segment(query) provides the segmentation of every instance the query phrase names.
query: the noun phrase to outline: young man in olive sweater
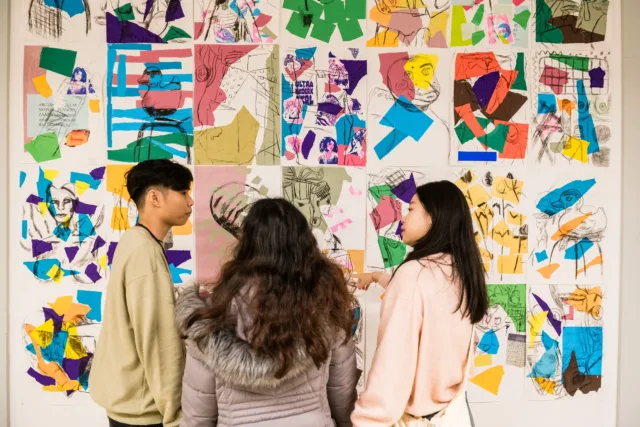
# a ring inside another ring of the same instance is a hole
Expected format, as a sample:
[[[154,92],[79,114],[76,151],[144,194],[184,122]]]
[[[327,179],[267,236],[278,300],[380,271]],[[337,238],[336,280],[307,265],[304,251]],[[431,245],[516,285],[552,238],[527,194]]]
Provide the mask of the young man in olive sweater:
[[[179,427],[181,415],[180,403],[184,356],[183,345],[174,323],[174,289],[162,242],[171,228],[185,224],[191,214],[193,201],[189,193],[193,177],[189,169],[168,160],[149,160],[136,165],[127,173],[127,191],[139,210],[139,224],[126,231],[119,242],[114,256],[107,290],[104,319],[89,379],[91,397],[107,411],[111,427],[144,426]]]

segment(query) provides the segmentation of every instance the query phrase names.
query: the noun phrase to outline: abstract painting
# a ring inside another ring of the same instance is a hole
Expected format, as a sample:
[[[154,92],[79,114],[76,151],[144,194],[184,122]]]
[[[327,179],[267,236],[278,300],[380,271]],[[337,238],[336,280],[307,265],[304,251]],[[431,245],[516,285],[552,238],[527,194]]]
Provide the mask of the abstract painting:
[[[609,6],[611,2],[607,0],[536,0],[536,17],[535,36],[537,42],[552,44],[589,44],[605,41]]]
[[[98,48],[84,48],[79,51],[70,49],[36,46],[24,46],[23,99],[24,162],[33,163],[41,163],[59,159],[74,164],[87,162],[97,164],[104,163],[105,137],[104,109],[103,100],[104,60],[105,50]]]
[[[458,53],[455,60],[454,81],[454,132],[452,132],[451,160],[453,164],[471,164],[476,163],[509,165],[524,162],[527,148],[529,126],[527,110],[528,99],[526,75],[526,60],[524,52],[497,53],[492,52]]]
[[[243,221],[254,202],[267,197],[279,197],[281,193],[281,171],[279,167],[251,166],[195,166],[195,182],[196,262],[197,280],[201,283],[212,283],[218,278],[221,266],[228,260],[239,233]]]
[[[532,223],[531,241],[535,243],[530,256],[533,268],[529,275],[529,281],[535,283],[548,283],[565,284],[578,283],[599,284],[604,280],[606,249],[608,200],[609,184],[602,177],[591,174],[575,174],[566,172],[552,176],[538,176],[534,182],[535,206]]]
[[[364,51],[358,48],[338,49],[301,48],[287,50],[283,55],[282,78],[282,163],[290,165],[333,165],[364,166],[366,162],[366,84],[367,62],[363,58]]]
[[[195,22],[195,38],[199,41],[213,43],[273,43],[278,39],[280,15],[280,5],[278,1],[274,0],[196,0],[195,5],[196,9]]]
[[[511,283],[524,280],[528,250],[528,225],[527,221],[528,205],[525,189],[525,183],[522,172],[496,169],[492,170],[469,169],[460,171],[455,183],[462,191],[468,203],[473,219],[476,239],[490,283]]]
[[[279,165],[281,155],[279,125],[280,101],[278,45],[195,45],[195,94],[194,123],[196,127],[194,139],[195,165]]]
[[[533,400],[552,400],[573,397],[577,394],[586,394],[600,391],[602,384],[603,330],[604,326],[603,311],[603,292],[599,286],[556,285],[535,285],[529,287],[527,307],[527,328],[526,379],[525,384],[527,396]]]
[[[193,34],[193,0],[104,0],[105,6],[106,31],[108,43],[154,43],[163,44],[170,43],[174,44],[190,42]]]
[[[396,1],[384,0],[368,0],[367,8],[369,13],[367,25],[367,47],[414,47],[447,48],[449,36],[449,20],[451,4],[449,1],[442,2],[430,0],[416,2],[407,0]]]
[[[45,40],[67,42],[86,42],[89,38],[93,41],[104,43],[105,39],[105,18],[101,6],[106,2],[103,0],[23,0],[21,2],[29,33],[24,35],[27,40]]]
[[[300,44],[301,40],[307,40],[315,44],[319,42],[328,43],[353,42],[357,40],[359,44],[364,44],[364,33],[366,10],[366,0],[284,0],[282,6],[282,15],[281,20],[284,31],[281,41],[293,45]]]
[[[107,128],[108,159],[116,162],[135,163],[149,159],[173,159],[186,164],[192,164],[193,128],[192,116],[193,98],[193,56],[191,48],[169,48],[148,44],[127,44],[123,45],[109,44],[107,88],[108,86]]]
[[[530,159],[537,164],[564,166],[585,166],[608,167],[610,163],[611,147],[611,83],[608,53],[591,51],[587,54],[564,54],[547,51],[539,51],[534,58],[534,81],[536,94],[533,98],[533,111],[535,112]]]
[[[105,167],[87,167],[75,168],[70,165],[53,169],[45,169],[36,165],[23,165],[23,169],[20,173],[20,183],[22,199],[21,244],[24,264],[38,281],[53,283],[101,284],[107,269],[107,239],[105,223],[104,192]]]
[[[126,187],[126,174],[133,166],[114,164],[109,164],[106,168],[106,189],[110,198],[108,209],[109,236],[108,240],[107,265],[111,267],[116,248],[123,233],[138,224],[139,215],[135,204],[131,199]],[[174,284],[179,285],[189,281],[193,271],[193,222],[190,218],[185,225],[178,227],[173,227],[165,238],[164,245],[166,258]]]
[[[75,296],[71,295],[58,296],[54,302],[49,302],[39,310],[27,316],[22,326],[22,337],[26,354],[30,365],[27,374],[40,385],[43,391],[65,393],[68,398],[77,392],[84,393],[89,392],[89,375],[102,319],[102,292],[94,291],[78,290]]]
[[[475,346],[472,373],[467,387],[468,399],[472,402],[485,402],[515,399],[522,396],[522,392],[524,385],[524,374],[526,342],[526,303],[527,297],[525,284],[488,284],[487,289],[489,300],[489,310],[482,320],[475,326]]]
[[[449,153],[449,123],[451,94],[449,85],[451,57],[446,50],[393,50],[385,49],[380,51],[376,50],[369,57],[369,89],[367,131],[369,143],[367,165],[372,167],[393,166],[413,167],[426,166],[441,166],[447,164]]]
[[[326,167],[282,167],[282,196],[294,204],[307,218],[320,248],[333,260],[348,271],[363,272],[364,260],[365,238],[364,225],[361,221],[365,213],[365,171],[360,168]]]

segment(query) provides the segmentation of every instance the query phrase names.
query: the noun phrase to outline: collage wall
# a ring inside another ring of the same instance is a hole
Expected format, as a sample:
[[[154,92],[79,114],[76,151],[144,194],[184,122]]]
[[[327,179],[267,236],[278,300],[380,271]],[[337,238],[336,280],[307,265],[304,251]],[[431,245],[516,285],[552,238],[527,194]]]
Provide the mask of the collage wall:
[[[64,407],[88,403],[88,376],[100,326],[110,267],[119,238],[139,217],[125,187],[125,174],[135,163],[148,159],[173,159],[194,171],[194,213],[186,225],[172,230],[164,243],[175,286],[215,279],[236,238],[238,228],[252,203],[264,197],[285,197],[304,213],[323,251],[342,266],[346,274],[394,270],[410,250],[401,240],[401,221],[419,184],[447,179],[462,189],[472,213],[476,239],[487,272],[490,310],[475,330],[474,370],[468,388],[470,402],[578,399],[607,392],[602,386],[604,344],[615,331],[607,328],[608,277],[616,267],[620,234],[610,225],[620,211],[620,200],[614,197],[621,145],[614,132],[612,75],[616,75],[611,22],[620,5],[603,0],[282,0],[21,0],[22,36],[22,143],[19,184],[20,221],[10,225],[19,231],[20,273],[29,279],[20,284],[29,309],[12,310],[12,347],[12,381],[20,383],[19,403],[31,400]],[[354,311],[359,321],[354,330],[363,387],[375,348],[380,298],[351,289],[358,298]]]

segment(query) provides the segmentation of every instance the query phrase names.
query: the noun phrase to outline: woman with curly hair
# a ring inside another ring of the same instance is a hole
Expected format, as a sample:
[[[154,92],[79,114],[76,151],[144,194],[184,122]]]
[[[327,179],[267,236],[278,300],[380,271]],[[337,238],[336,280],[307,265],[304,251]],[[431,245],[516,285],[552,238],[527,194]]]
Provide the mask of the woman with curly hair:
[[[182,427],[219,426],[271,426],[286,427],[351,426],[350,417],[356,398],[356,386],[360,373],[356,367],[355,346],[350,337],[354,321],[351,309],[351,298],[341,269],[321,254],[305,218],[292,204],[283,199],[262,199],[253,204],[242,224],[232,257],[223,267],[210,295],[204,299],[196,288],[183,292],[176,304],[177,325],[187,342],[187,358],[184,376],[182,401],[183,413]]]

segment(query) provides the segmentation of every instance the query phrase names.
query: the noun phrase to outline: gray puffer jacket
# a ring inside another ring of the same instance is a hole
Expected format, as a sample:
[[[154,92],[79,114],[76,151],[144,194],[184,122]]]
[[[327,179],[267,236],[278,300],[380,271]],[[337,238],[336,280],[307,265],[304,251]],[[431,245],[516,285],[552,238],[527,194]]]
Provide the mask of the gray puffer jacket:
[[[238,320],[235,329],[220,329],[208,334],[206,321],[195,322],[187,331],[182,328],[183,322],[192,313],[207,304],[194,288],[185,290],[176,301],[176,320],[181,333],[187,337],[187,357],[183,380],[182,401],[183,418],[180,427],[246,426],[257,427],[351,427],[350,416],[356,402],[356,385],[361,372],[356,368],[355,347],[352,339],[342,346],[344,340],[337,336],[329,360],[318,369],[310,358],[301,350],[291,369],[280,379],[274,378],[279,366],[279,362],[253,351],[247,341],[245,334],[252,322],[247,313],[250,290],[246,289],[232,301],[231,313]],[[199,348],[194,342],[195,338],[200,340]]]

